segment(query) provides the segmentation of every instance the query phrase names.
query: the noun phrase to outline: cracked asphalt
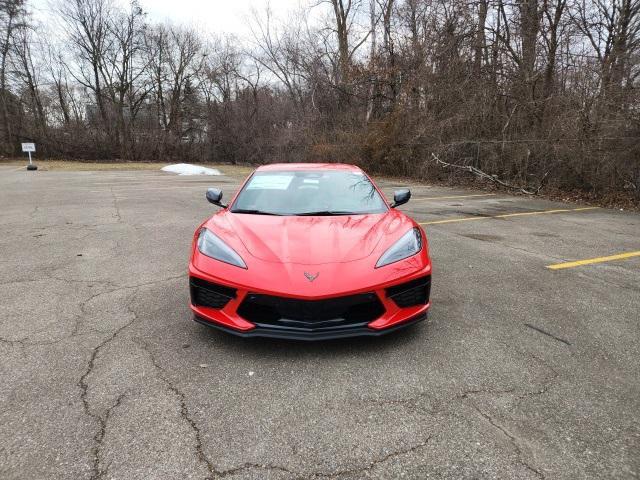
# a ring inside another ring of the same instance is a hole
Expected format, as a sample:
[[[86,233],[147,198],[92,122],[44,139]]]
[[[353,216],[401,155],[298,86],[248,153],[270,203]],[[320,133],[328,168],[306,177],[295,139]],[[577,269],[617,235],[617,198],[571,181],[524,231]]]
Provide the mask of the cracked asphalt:
[[[204,199],[206,186],[219,186],[230,196],[241,180],[239,176],[181,177],[150,171],[65,172],[47,171],[28,172],[0,166],[0,479],[311,479],[412,478],[637,478],[640,474],[640,257],[556,271],[544,267],[560,261],[591,258],[640,249],[640,215],[600,209],[437,223],[441,220],[577,208],[537,199],[412,184],[413,200],[403,209],[425,224],[435,268],[429,321],[382,338],[309,343],[237,338],[205,328],[190,319],[186,268],[193,229],[214,210]],[[378,181],[387,193],[402,184],[394,180]]]

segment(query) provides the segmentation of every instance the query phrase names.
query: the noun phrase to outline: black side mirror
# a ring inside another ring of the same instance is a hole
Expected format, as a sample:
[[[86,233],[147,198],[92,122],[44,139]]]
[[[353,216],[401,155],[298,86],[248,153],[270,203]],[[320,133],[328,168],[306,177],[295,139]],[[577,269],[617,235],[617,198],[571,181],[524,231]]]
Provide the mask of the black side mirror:
[[[391,205],[391,208],[394,208],[400,205],[405,204],[410,200],[411,194],[410,190],[405,188],[405,189],[396,190],[394,193],[394,201]]]
[[[227,208],[227,205],[221,202],[223,196],[223,192],[219,189],[215,188],[208,188],[206,193],[206,197],[209,202],[215,205],[219,206],[223,208]]]

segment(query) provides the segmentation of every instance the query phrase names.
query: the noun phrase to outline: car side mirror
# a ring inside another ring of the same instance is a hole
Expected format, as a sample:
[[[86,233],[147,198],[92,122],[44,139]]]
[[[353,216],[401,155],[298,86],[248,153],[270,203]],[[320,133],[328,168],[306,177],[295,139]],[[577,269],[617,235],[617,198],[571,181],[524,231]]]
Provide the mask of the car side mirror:
[[[215,205],[219,206],[226,209],[228,205],[222,203],[223,192],[219,189],[215,188],[208,188],[206,193],[206,197],[209,202]]]
[[[411,194],[410,190],[405,188],[406,189],[399,189],[394,192],[394,201],[391,205],[391,208],[394,208],[403,204],[405,204],[411,199]]]

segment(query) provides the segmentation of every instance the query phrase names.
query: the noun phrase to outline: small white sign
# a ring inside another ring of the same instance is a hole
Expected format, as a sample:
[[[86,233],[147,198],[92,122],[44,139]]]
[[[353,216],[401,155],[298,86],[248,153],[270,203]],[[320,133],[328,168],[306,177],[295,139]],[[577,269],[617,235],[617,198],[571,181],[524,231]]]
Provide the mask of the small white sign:
[[[35,143],[22,143],[22,151],[26,153],[29,152],[36,152],[36,148]]]

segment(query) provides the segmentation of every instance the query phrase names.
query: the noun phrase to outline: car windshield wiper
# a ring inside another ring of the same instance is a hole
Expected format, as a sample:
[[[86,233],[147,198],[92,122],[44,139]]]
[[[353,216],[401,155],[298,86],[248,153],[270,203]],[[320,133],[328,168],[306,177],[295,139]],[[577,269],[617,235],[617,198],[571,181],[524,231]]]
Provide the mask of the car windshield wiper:
[[[230,211],[233,213],[253,214],[260,215],[269,215],[280,216],[281,214],[273,212],[264,211],[255,209],[235,209]]]
[[[360,213],[356,212],[350,211],[330,210],[323,211],[318,211],[308,212],[296,213],[295,216],[325,216],[352,215],[356,215]]]

